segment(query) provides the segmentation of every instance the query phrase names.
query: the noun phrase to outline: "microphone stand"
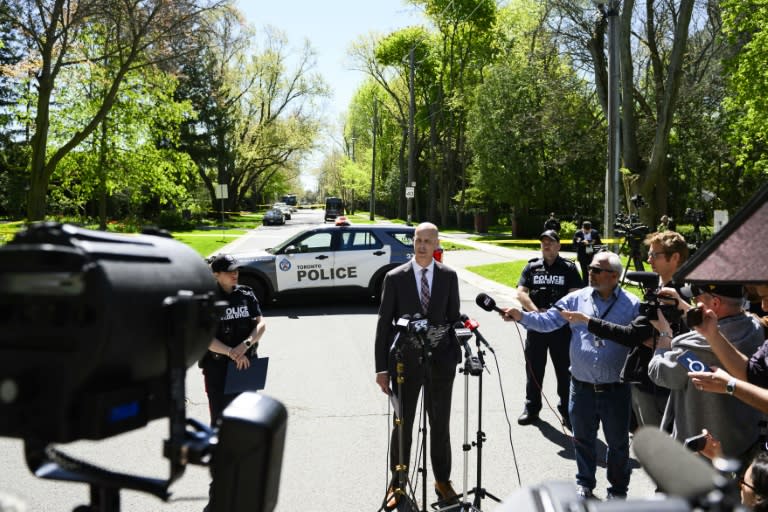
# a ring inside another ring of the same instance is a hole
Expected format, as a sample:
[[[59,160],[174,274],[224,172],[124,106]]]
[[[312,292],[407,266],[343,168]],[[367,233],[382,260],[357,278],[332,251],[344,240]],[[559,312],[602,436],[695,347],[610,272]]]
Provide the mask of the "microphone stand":
[[[454,505],[439,509],[446,512],[453,510],[457,510],[471,512],[481,512],[480,509],[476,508],[466,500],[468,496],[468,453],[471,448],[468,437],[469,427],[469,413],[468,409],[469,405],[469,375],[475,375],[482,376],[483,367],[478,358],[472,356],[471,349],[466,339],[464,339],[462,344],[464,351],[464,364],[460,371],[464,376],[464,423],[463,462],[463,479],[461,501]]]
[[[485,434],[482,430],[482,402],[483,376],[481,371],[478,376],[478,427],[475,444],[477,448],[477,471],[476,469],[477,480],[476,487],[468,492],[476,494],[473,503],[476,510],[480,510],[480,501],[486,497],[488,497],[499,503],[500,499],[482,487],[482,447],[485,440]],[[482,368],[486,367],[484,359],[484,351],[481,349],[479,333],[475,332],[475,336],[477,349],[477,357]],[[483,342],[492,350],[488,343],[483,338]]]
[[[425,333],[418,332],[413,335],[418,340],[421,345],[422,354],[420,360],[423,367],[423,383],[422,387],[424,396],[422,401],[421,422],[420,429],[422,433],[422,464],[418,471],[422,474],[422,512],[427,512],[427,439],[428,435],[427,424],[427,407],[430,397],[429,391],[431,379],[431,370],[430,366],[431,358],[431,353],[429,344]]]
[[[398,487],[394,489],[394,495],[399,496],[396,509],[399,511],[417,511],[418,507],[414,502],[407,491],[408,468],[404,462],[405,458],[403,442],[404,430],[402,413],[403,403],[403,382],[405,381],[404,372],[404,365],[402,352],[402,348],[399,344],[395,352],[396,364],[396,369],[397,405],[395,412],[395,425],[398,430],[398,463],[395,467],[397,475],[397,483]]]

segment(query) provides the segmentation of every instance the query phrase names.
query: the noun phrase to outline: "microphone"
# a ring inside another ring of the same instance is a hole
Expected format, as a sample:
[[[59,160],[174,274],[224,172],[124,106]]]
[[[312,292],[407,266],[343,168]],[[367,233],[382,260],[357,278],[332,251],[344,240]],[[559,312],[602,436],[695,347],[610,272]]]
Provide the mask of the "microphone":
[[[655,428],[643,427],[636,431],[632,444],[633,449],[638,460],[651,478],[661,490],[671,495],[684,497],[690,499],[702,496],[716,489],[719,475],[715,469],[699,457],[694,456],[683,444],[674,440],[667,434]]]
[[[420,313],[416,313],[412,318],[413,318],[409,325],[409,332],[416,334],[422,334],[426,333],[429,329],[429,322],[427,318],[423,318]]]
[[[400,317],[396,322],[395,328],[399,332],[407,332],[411,319],[410,315],[407,314]]]
[[[395,328],[396,333],[394,337],[391,345],[389,351],[391,353],[399,349],[399,344],[401,335],[407,333],[411,320],[411,316],[407,314],[402,316],[396,321]]]
[[[482,335],[479,330],[479,323],[475,320],[470,318],[466,315],[462,314],[460,318],[464,322],[464,326],[474,333],[477,339],[481,342],[493,353],[496,353],[493,349]]]
[[[496,301],[491,297],[485,293],[479,293],[476,298],[476,304],[483,309],[490,312],[495,311],[500,313],[504,312],[496,305]]]
[[[474,376],[481,375],[483,370],[483,364],[477,356],[473,356],[468,341],[472,335],[472,331],[461,322],[457,321],[453,326],[454,333],[459,343],[463,348],[464,352],[464,372]]]
[[[481,308],[489,312],[494,311],[500,313],[505,317],[509,316],[496,305],[496,301],[491,297],[485,293],[479,293],[476,298],[476,304]]]

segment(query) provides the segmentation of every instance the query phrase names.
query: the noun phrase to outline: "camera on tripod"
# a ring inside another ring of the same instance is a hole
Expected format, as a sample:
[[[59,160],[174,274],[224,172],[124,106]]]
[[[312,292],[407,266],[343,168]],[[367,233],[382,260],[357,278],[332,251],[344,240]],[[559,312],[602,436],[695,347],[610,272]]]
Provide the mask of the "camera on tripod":
[[[630,280],[638,283],[643,291],[643,300],[640,304],[639,309],[639,314],[651,320],[655,320],[659,318],[660,311],[670,323],[679,323],[682,314],[676,305],[677,300],[671,298],[659,297],[658,293],[660,289],[659,284],[659,276],[656,272],[626,271],[626,278]],[[667,304],[662,301],[674,300],[676,304]]]
[[[170,485],[183,474],[187,463],[210,465],[213,478],[212,512],[272,510],[276,502],[287,413],[281,403],[262,395],[242,394],[226,410],[216,432],[185,415],[185,370],[202,357],[214,336],[219,306],[215,299],[216,285],[209,268],[194,250],[173,239],[148,235],[129,236],[93,231],[58,223],[38,223],[18,233],[12,241],[0,248],[0,386],[3,390],[0,402],[0,436],[23,439],[28,468],[40,478],[89,483],[92,496],[107,495],[94,511],[118,511],[120,488],[139,490],[168,500]],[[168,417],[170,434],[163,447],[163,455],[170,460],[170,477],[166,480],[115,473],[70,457],[53,448],[53,443],[104,439],[145,426],[150,420]]]
[[[706,222],[706,214],[701,210],[689,208],[686,208],[684,215],[684,219],[689,222],[693,224],[695,228],[700,226]]]

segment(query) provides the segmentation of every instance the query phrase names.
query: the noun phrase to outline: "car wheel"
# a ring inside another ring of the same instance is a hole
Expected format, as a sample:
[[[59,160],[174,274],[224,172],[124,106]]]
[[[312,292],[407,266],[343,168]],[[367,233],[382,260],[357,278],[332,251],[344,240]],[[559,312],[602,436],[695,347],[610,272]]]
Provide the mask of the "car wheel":
[[[253,291],[260,304],[263,305],[265,304],[268,298],[267,294],[267,290],[263,282],[260,278],[250,275],[240,275],[238,280],[240,285],[244,285],[250,287]]]

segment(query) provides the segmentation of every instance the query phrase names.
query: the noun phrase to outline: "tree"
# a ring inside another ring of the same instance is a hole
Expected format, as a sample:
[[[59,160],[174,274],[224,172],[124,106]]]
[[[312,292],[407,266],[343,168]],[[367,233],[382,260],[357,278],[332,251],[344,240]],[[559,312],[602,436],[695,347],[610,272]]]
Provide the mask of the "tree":
[[[293,66],[289,68],[290,54],[285,35],[272,27],[265,30],[262,50],[258,51],[253,46],[253,32],[243,25],[235,11],[229,11],[216,20],[214,33],[208,36],[200,51],[184,69],[184,76],[177,98],[189,98],[198,113],[197,119],[191,119],[182,126],[182,147],[197,165],[200,176],[209,192],[214,210],[221,207],[214,194],[214,184],[227,184],[229,197],[225,208],[237,209],[247,195],[261,195],[270,182],[280,173],[288,173],[290,178],[297,176],[301,158],[311,150],[319,127],[319,121],[313,107],[316,100],[327,95],[327,86],[313,73],[315,54],[307,42],[301,50]]]
[[[2,17],[24,36],[26,43],[26,60],[35,71],[37,94],[34,116],[34,132],[31,142],[30,187],[28,202],[28,219],[33,220],[43,219],[46,211],[46,198],[50,179],[62,159],[88,137],[106,117],[113,105],[124,79],[129,71],[146,67],[168,65],[174,59],[187,53],[191,33],[205,30],[202,13],[219,5],[218,0],[151,0],[140,2],[121,2],[110,0],[83,0],[75,3],[62,0],[7,0],[8,12],[0,11]],[[94,115],[88,119],[58,147],[49,147],[49,131],[52,117],[57,107],[52,101],[57,93],[57,79],[65,66],[101,61],[109,60],[115,71],[111,82],[106,87],[99,107]],[[97,55],[81,54],[81,37],[93,24],[105,27],[108,53]]]
[[[468,120],[469,143],[473,155],[472,172],[472,199],[475,207],[495,205],[504,209],[512,207],[518,217],[524,218],[529,210],[558,211],[564,212],[596,202],[599,187],[593,186],[602,178],[601,159],[602,134],[593,127],[600,124],[597,114],[599,108],[587,84],[579,78],[567,59],[560,55],[549,34],[538,29],[545,12],[541,6],[531,2],[517,2],[500,13],[498,45],[506,50],[486,72],[484,83],[476,88]]]
[[[666,175],[671,171],[668,159],[670,141],[680,97],[680,88],[692,64],[706,65],[716,63],[711,57],[720,34],[718,9],[715,3],[690,0],[667,2],[625,0],[621,2],[618,21],[621,33],[619,52],[621,67],[621,143],[624,166],[639,176],[637,188],[650,203],[650,208],[641,211],[646,223],[655,220],[659,211],[667,211]],[[591,8],[585,9],[583,2],[572,0],[552,0],[553,14],[548,19],[550,28],[575,61],[595,77],[596,88],[603,110],[607,113],[607,57],[605,42],[607,16],[600,16],[595,23],[595,13]],[[692,54],[689,42],[692,31],[700,40]],[[699,69],[697,74],[688,74],[688,78],[708,76]]]
[[[763,71],[765,61],[768,56],[768,32],[766,28],[768,21],[768,7],[764,3],[753,0],[746,1],[722,0],[724,32],[733,51],[733,55],[726,62],[728,74],[728,95],[724,102],[730,124],[728,138],[732,149],[736,167],[743,170],[745,180],[723,180],[734,184],[741,194],[739,203],[768,177],[768,134],[766,130],[768,123],[768,78]]]

